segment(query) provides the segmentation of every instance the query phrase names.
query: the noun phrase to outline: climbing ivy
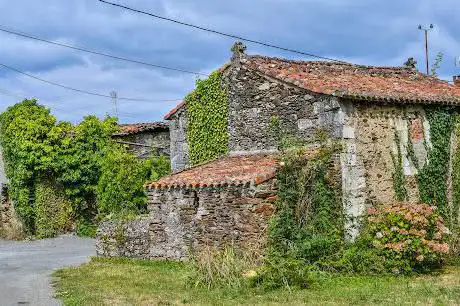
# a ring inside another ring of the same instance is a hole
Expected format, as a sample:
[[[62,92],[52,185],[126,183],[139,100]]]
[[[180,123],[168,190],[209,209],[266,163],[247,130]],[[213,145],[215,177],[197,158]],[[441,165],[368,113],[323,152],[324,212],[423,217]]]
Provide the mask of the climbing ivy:
[[[453,157],[452,164],[452,206],[450,210],[449,217],[449,227],[453,228],[459,225],[459,220],[460,198],[460,116],[456,114],[455,121],[455,141],[456,139],[455,148],[455,153]]]
[[[420,202],[435,205],[440,209],[441,214],[445,217],[451,215],[447,197],[447,183],[449,171],[451,137],[455,121],[451,110],[443,108],[426,109],[426,114],[430,127],[430,135],[431,145],[428,145],[424,136],[424,142],[427,153],[427,162],[423,164],[416,156],[411,139],[410,126],[408,126],[407,154],[406,156],[412,163],[417,170],[418,174],[416,176],[419,193]],[[395,140],[397,147],[397,154],[392,154],[392,158],[395,169],[393,176],[394,187],[396,195],[396,199],[400,201],[407,200],[407,192],[405,188],[405,182],[402,164],[403,158],[400,147],[400,140],[399,135],[395,131]],[[459,191],[454,190],[454,194],[460,194],[460,184],[456,182],[455,174],[460,177],[460,173],[456,174],[458,167],[454,164],[454,185],[459,184]],[[455,201],[459,202],[460,199]]]
[[[393,178],[393,184],[395,192],[396,198],[398,201],[402,201],[407,200],[407,191],[405,187],[405,180],[403,168],[402,163],[403,163],[401,151],[401,144],[399,136],[396,130],[394,136],[397,150],[396,154],[392,153],[391,156],[394,167]]]
[[[169,161],[158,156],[146,161],[139,161],[123,147],[111,142],[111,136],[117,129],[116,118],[108,117],[101,121],[95,116],[87,116],[77,126],[67,122],[58,122],[48,109],[33,100],[25,100],[9,108],[0,115],[0,143],[2,148],[6,174],[9,179],[9,192],[27,234],[42,237],[49,237],[70,229],[78,219],[81,228],[87,228],[94,221],[107,214],[117,213],[127,207],[146,208],[146,197],[142,185],[149,179],[156,179],[169,172]]]
[[[197,80],[196,85],[196,89],[185,98],[187,113],[187,137],[189,144],[190,163],[194,165],[210,160],[214,159],[228,152],[228,132],[227,128],[228,122],[228,98],[227,93],[222,84],[222,77],[220,71],[215,71],[206,80]]]
[[[265,258],[265,264],[258,275],[256,283],[265,287],[296,286],[304,287],[308,285],[308,271],[321,265],[328,258],[337,256],[341,251],[344,245],[344,220],[339,186],[335,182],[334,177],[335,173],[331,166],[332,160],[339,148],[337,144],[332,143],[325,141],[320,141],[315,155],[307,157],[305,153],[306,146],[286,148],[280,156],[280,168],[277,173],[278,199],[275,204],[275,213],[271,218],[268,230],[268,246]],[[319,141],[322,133],[317,133]]]
[[[435,205],[439,208],[442,215],[446,217],[448,212],[447,187],[447,182],[450,157],[450,148],[451,136],[454,126],[454,117],[451,111],[444,109],[436,108],[427,110],[427,116],[430,126],[430,134],[431,146],[428,151],[428,162],[418,170],[417,180],[420,197],[421,202]]]

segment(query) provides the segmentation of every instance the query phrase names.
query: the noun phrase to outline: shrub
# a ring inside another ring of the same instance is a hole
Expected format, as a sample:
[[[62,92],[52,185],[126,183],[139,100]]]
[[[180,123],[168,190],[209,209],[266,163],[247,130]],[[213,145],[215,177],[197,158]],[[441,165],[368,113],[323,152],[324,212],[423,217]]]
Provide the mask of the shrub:
[[[368,235],[372,242],[373,247],[377,250],[378,254],[385,258],[385,267],[390,271],[397,273],[406,273],[418,270],[426,270],[438,266],[442,263],[444,257],[449,251],[448,238],[449,230],[444,224],[443,219],[439,214],[436,207],[425,204],[414,204],[399,202],[387,205],[383,205],[369,209],[368,213],[367,224],[364,235]]]
[[[148,170],[144,161],[140,160],[132,154],[125,151],[124,148],[114,145],[106,154],[101,163],[101,174],[96,191],[98,212],[104,214],[117,213],[121,211],[133,211],[145,209],[147,200],[145,195],[143,186],[148,178]]]
[[[55,182],[49,180],[43,179],[36,185],[35,196],[35,205],[34,205],[36,220],[36,234],[38,238],[51,238],[63,233],[71,231],[74,219],[74,213],[71,202],[65,198],[64,194],[61,188],[57,186]]]
[[[313,267],[301,259],[296,259],[290,256],[286,257],[276,256],[277,257],[271,256],[265,260],[263,267],[258,270],[256,275],[251,280],[252,285],[258,286],[269,290],[283,287],[289,290],[294,289],[304,289],[310,286],[312,282],[312,276],[311,271]]]
[[[238,252],[232,247],[228,246],[221,249],[206,247],[198,253],[192,255],[192,272],[189,278],[189,283],[196,287],[204,287],[209,289],[221,287],[235,289],[240,288],[246,285],[249,279],[255,275],[254,271],[256,263],[256,257],[246,252]]]
[[[76,232],[77,236],[82,237],[89,237],[93,238],[96,237],[97,228],[98,228],[97,224],[88,221],[83,219],[80,219],[77,223],[76,228]]]

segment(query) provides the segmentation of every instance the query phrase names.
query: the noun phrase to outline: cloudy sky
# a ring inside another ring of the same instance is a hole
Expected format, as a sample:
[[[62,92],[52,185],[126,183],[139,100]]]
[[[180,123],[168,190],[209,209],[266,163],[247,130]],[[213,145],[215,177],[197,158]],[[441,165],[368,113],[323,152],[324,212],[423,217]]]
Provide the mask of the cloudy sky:
[[[236,0],[229,1],[199,0],[112,0],[118,3],[210,28],[307,52],[361,64],[378,65],[400,65],[411,55],[418,60],[420,70],[424,71],[424,46],[423,33],[417,29],[418,24],[434,24],[435,28],[430,34],[430,49],[432,61],[437,52],[443,52],[444,57],[439,74],[443,79],[449,79],[460,71],[454,64],[454,56],[460,56],[460,3],[456,0]],[[228,61],[233,40],[109,6],[95,0],[0,0],[0,27],[47,39],[155,64],[204,73],[210,72]],[[35,41],[0,32],[0,64],[4,64],[49,81],[84,90],[106,95],[115,90],[120,97],[141,98],[149,101],[118,101],[120,122],[146,122],[160,120],[167,111],[175,106],[194,86],[196,75],[163,70],[88,54]],[[83,94],[56,87],[0,67],[0,111],[24,97],[36,97],[53,111],[59,119],[77,122],[86,114],[114,114],[112,99]],[[255,45],[248,44],[248,53],[309,60],[309,58]]]

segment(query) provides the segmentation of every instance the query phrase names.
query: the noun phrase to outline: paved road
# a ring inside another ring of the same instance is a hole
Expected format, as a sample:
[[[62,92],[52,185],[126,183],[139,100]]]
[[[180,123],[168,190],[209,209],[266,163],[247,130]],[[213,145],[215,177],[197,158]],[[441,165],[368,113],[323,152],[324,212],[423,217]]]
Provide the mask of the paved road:
[[[60,305],[59,301],[52,298],[53,292],[50,282],[50,274],[56,269],[67,266],[77,265],[86,262],[90,256],[95,255],[94,240],[90,239],[80,238],[73,236],[62,236],[57,238],[35,241],[16,242],[0,240],[0,306],[21,305]]]

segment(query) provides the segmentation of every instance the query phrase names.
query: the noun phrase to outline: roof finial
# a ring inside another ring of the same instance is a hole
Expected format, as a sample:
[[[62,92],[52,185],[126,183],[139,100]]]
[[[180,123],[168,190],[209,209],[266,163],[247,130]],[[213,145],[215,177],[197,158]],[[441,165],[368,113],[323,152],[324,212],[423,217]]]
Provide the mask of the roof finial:
[[[247,47],[240,41],[238,41],[232,46],[231,50],[233,54],[232,59],[233,60],[242,58],[245,54],[245,51]]]

